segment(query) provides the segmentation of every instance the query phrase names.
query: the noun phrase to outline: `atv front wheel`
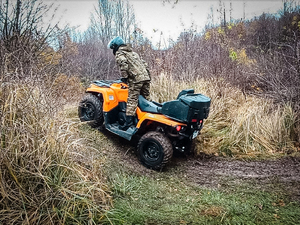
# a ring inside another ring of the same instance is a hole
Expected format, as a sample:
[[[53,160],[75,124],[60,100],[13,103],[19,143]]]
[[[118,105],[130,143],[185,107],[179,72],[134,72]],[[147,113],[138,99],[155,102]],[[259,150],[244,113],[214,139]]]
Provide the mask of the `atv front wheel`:
[[[172,157],[173,153],[173,150],[172,145],[170,141],[166,136],[161,133],[157,132],[149,132],[142,136],[140,140],[139,141],[137,148],[137,152],[140,162],[145,166],[149,168],[157,170],[161,169],[169,162]]]
[[[93,128],[100,127],[103,123],[104,122],[103,111],[102,102],[94,95],[90,93],[87,93],[80,102],[78,109],[78,113],[79,117],[82,122],[86,122]]]

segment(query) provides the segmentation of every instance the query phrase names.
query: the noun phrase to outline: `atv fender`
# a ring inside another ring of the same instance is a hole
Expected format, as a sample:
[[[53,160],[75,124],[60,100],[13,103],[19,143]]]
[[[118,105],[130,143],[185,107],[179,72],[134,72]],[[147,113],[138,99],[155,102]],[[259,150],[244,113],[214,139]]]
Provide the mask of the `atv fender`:
[[[139,122],[137,123],[136,127],[139,128],[140,128],[143,122],[148,121],[153,121],[157,122],[170,126],[175,127],[179,125],[182,126],[186,126],[186,124],[182,123],[172,120],[165,116],[161,114],[156,114],[152,113],[142,112],[138,107],[137,110],[137,114]]]
[[[118,100],[114,91],[110,88],[104,87],[100,87],[96,85],[92,84],[89,88],[86,89],[86,92],[89,93],[99,93],[102,95],[103,99],[103,110],[104,112],[108,112],[109,111],[117,106],[118,106]]]

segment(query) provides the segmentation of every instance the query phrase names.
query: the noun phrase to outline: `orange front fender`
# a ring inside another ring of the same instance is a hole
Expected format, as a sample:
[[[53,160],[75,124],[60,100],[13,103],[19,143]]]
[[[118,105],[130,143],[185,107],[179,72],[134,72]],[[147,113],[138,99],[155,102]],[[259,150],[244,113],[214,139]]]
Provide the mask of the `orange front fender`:
[[[98,93],[102,94],[103,100],[103,111],[106,112],[107,112],[114,108],[118,105],[118,101],[113,90],[109,88],[104,87],[100,87],[96,85],[92,84],[91,85],[88,89],[87,87],[86,92],[89,93]]]
[[[128,89],[123,89],[121,88],[121,84],[113,84],[110,88],[108,87],[100,87],[96,85],[92,84],[91,85],[88,89],[87,87],[86,92],[89,93],[98,93],[102,94],[103,100],[103,110],[104,112],[108,112],[117,106],[118,106],[119,102],[125,102],[127,101],[128,93]],[[126,87],[128,86],[123,85],[125,84],[122,85]]]

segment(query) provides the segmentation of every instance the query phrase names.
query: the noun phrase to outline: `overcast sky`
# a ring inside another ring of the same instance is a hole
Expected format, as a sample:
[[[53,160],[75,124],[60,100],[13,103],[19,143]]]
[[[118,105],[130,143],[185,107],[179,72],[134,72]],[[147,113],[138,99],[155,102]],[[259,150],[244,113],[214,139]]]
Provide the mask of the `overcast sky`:
[[[140,29],[144,31],[144,35],[150,39],[155,45],[159,40],[162,32],[162,39],[168,40],[169,37],[175,41],[182,30],[189,29],[193,23],[195,27],[199,33],[203,28],[207,21],[208,15],[213,7],[216,23],[218,15],[217,10],[219,7],[219,1],[199,0],[180,0],[176,5],[168,3],[164,4],[159,0],[129,0],[130,4],[133,6],[137,21]],[[55,0],[61,6],[58,14],[62,16],[61,23],[68,23],[72,26],[79,26],[79,30],[83,31],[88,27],[90,20],[90,15],[94,10],[93,6],[97,4],[97,0]],[[242,1],[236,0],[231,1],[227,0],[223,0],[227,13],[229,19],[230,2],[232,2],[232,17],[235,19],[243,18],[244,12],[247,19],[260,15],[265,12],[275,13],[283,4],[281,0]],[[245,13],[244,10],[244,2],[245,4]]]

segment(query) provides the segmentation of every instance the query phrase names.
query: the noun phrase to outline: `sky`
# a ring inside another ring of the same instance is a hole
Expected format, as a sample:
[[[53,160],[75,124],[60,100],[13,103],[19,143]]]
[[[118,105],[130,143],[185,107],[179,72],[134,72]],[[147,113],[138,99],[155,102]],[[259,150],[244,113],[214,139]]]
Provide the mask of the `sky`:
[[[219,1],[199,0],[179,0],[177,4],[173,4],[174,0],[169,0],[173,3],[167,3],[163,4],[161,0],[129,0],[129,2],[133,7],[139,28],[143,31],[145,36],[151,40],[155,46],[160,41],[168,41],[169,38],[176,41],[181,32],[192,27],[199,32],[201,32],[208,20],[208,15],[213,9],[214,21],[217,24],[219,15],[217,11],[219,8]],[[55,3],[59,5],[59,10],[57,13],[62,24],[68,24],[71,26],[76,26],[78,30],[83,31],[88,27],[90,20],[91,13],[94,12],[94,7],[97,3],[97,0],[55,0]],[[252,0],[245,1],[241,0],[222,0],[223,8],[225,5],[227,18],[229,19],[230,2],[232,5],[232,18],[236,19],[240,19],[244,17],[248,19],[261,15],[263,12],[274,13],[283,6],[282,0],[262,0],[258,1]],[[300,0],[295,1],[299,2]]]

